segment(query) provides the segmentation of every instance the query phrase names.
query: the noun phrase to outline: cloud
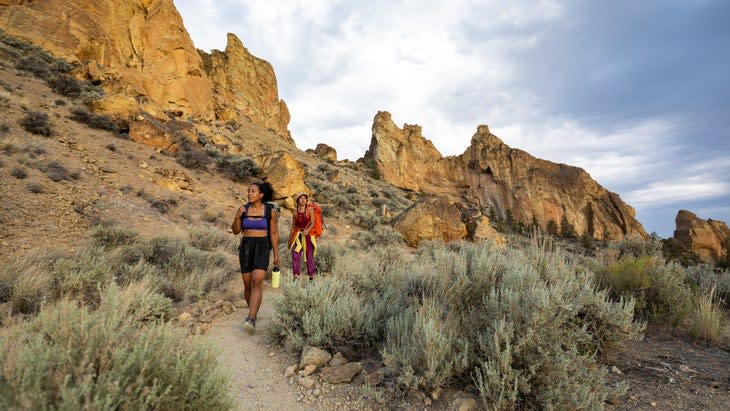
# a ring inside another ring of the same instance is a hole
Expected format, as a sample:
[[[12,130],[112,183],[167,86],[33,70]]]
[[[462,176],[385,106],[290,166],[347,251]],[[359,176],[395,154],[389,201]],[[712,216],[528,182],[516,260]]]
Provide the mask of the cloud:
[[[652,182],[646,187],[629,192],[626,198],[630,204],[634,204],[642,206],[660,204],[679,203],[724,196],[730,191],[730,184],[724,181],[720,181],[709,176],[703,175],[674,179],[668,179]]]

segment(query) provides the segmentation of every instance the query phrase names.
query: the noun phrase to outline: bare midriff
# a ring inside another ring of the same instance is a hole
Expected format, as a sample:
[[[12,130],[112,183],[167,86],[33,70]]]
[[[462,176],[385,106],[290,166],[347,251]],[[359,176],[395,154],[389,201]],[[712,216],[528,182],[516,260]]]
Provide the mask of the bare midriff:
[[[267,237],[268,234],[266,230],[244,230],[243,232],[243,236],[246,237]]]

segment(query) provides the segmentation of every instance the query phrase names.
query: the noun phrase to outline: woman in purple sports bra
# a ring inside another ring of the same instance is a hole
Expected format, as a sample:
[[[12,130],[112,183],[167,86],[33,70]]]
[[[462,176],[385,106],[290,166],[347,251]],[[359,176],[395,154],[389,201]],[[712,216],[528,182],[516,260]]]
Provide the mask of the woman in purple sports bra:
[[[257,313],[261,305],[264,277],[269,264],[269,255],[273,251],[274,266],[280,264],[278,248],[279,237],[278,232],[278,213],[274,208],[266,203],[273,199],[273,189],[269,183],[252,183],[248,189],[248,203],[238,209],[231,227],[234,234],[243,233],[239,250],[239,259],[244,287],[244,296],[249,308],[249,312],[243,327],[249,333],[255,332],[255,325]]]

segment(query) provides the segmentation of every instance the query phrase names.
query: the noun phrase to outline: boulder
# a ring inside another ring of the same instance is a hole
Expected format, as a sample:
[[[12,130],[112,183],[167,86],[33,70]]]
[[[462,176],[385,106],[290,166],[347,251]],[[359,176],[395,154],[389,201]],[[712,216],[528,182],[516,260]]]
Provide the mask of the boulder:
[[[673,235],[675,240],[680,244],[695,252],[704,261],[712,264],[716,264],[726,258],[728,253],[728,246],[730,246],[730,229],[725,222],[711,219],[705,220],[700,218],[695,214],[686,210],[680,210],[675,218],[676,228]]]
[[[331,384],[336,384],[350,382],[358,374],[362,371],[362,364],[358,362],[351,362],[346,364],[341,365],[324,367],[320,371],[320,378],[325,382]]]
[[[492,240],[496,245],[505,246],[506,242],[504,236],[498,232],[491,226],[490,221],[486,216],[481,216],[471,223],[472,228],[472,237],[475,241],[486,240]]]
[[[309,346],[305,346],[302,352],[302,356],[300,361],[299,368],[302,369],[309,365],[314,365],[318,367],[322,367],[328,363],[333,356],[326,351],[315,347]]]
[[[465,225],[461,220],[461,212],[447,196],[433,196],[419,201],[407,209],[394,220],[396,230],[400,232],[407,243],[412,246],[417,246],[419,242],[425,240],[437,239],[448,241],[465,238],[468,233]]]
[[[298,161],[293,155],[285,151],[279,151],[272,154],[267,154],[256,157],[255,160],[260,166],[267,181],[271,183],[273,187],[276,199],[284,199],[295,195],[301,192],[310,192],[311,190],[305,185],[304,180],[305,170],[303,164]]]

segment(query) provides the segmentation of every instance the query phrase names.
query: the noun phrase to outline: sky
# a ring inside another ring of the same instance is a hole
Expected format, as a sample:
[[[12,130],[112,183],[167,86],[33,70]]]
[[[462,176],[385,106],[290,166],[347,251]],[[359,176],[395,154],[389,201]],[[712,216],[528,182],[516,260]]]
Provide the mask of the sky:
[[[173,0],[197,48],[225,50],[227,33],[234,33],[254,55],[271,63],[277,77],[280,98],[286,101],[291,115],[289,128],[298,147],[303,150],[324,143],[336,148],[339,158],[361,158],[370,144],[372,121],[378,111],[389,111],[397,125],[418,124],[443,156],[462,154],[481,123],[511,147],[522,149],[539,158],[584,168],[595,180],[636,209],[638,218],[648,232],[671,237],[678,209],[688,209],[704,219],[730,220],[730,0],[641,0],[601,2],[578,0],[510,0],[391,1],[283,0],[268,2],[252,0]]]

